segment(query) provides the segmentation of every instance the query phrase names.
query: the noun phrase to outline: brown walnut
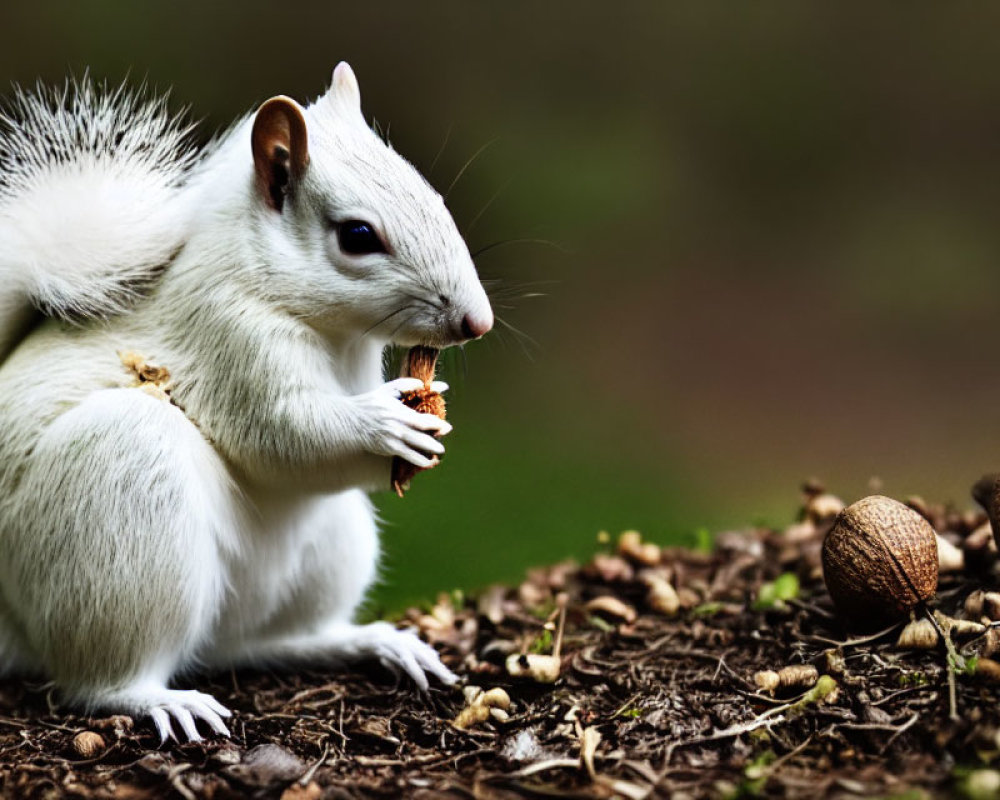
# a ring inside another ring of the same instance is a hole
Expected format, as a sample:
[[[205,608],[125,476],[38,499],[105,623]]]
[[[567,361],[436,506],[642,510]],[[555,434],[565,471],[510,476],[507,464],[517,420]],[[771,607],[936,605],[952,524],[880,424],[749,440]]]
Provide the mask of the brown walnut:
[[[938,559],[936,533],[930,524],[916,512],[899,502],[883,496],[874,495],[863,499],[841,511],[824,541],[822,555],[824,578],[835,607],[853,626],[869,628],[905,617],[909,611],[935,593],[938,580]]]

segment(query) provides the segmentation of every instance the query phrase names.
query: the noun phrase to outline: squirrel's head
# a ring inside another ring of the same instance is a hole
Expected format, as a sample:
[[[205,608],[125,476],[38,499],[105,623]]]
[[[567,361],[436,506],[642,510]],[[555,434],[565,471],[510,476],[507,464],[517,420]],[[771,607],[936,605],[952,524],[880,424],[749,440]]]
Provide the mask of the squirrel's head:
[[[482,336],[493,326],[493,314],[466,245],[441,197],[414,168],[371,130],[362,116],[359,86],[350,66],[342,62],[335,69],[330,90],[305,109],[287,97],[272,98],[257,110],[252,130],[256,201],[265,220],[263,241],[268,251],[267,291],[320,330],[347,333],[362,332],[375,338],[406,346],[421,344],[440,348]]]

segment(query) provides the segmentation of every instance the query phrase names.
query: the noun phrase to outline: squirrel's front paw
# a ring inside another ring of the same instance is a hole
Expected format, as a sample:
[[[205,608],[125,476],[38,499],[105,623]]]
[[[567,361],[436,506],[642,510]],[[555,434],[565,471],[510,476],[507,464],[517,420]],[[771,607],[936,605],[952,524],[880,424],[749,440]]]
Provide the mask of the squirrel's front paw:
[[[436,465],[445,448],[437,437],[444,436],[452,430],[451,424],[432,414],[420,413],[404,405],[400,398],[404,392],[416,391],[424,386],[422,380],[411,378],[400,378],[382,385],[377,389],[360,397],[362,412],[362,423],[368,450],[379,455],[397,456],[422,469],[428,469]],[[444,382],[433,382],[430,389],[441,394],[449,388]]]

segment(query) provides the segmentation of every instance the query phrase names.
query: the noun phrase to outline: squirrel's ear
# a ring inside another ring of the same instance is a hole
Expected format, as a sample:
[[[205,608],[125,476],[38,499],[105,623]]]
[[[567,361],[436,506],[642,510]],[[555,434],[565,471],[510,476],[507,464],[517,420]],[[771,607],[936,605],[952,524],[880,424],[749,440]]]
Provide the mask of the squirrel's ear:
[[[333,72],[330,89],[327,96],[343,108],[361,116],[361,101],[359,84],[355,75],[348,63],[342,61],[336,67]]]
[[[267,101],[259,108],[254,121],[252,133],[252,148],[258,187],[268,205],[278,211],[282,211],[285,197],[290,187],[304,173],[309,161],[306,123],[300,106],[293,100],[284,96],[277,96]]]

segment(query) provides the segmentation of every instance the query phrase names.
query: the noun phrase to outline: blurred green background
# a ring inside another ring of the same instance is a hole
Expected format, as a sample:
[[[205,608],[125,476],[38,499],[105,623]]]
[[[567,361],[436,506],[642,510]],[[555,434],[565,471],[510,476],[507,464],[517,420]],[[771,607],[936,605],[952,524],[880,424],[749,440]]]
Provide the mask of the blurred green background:
[[[866,493],[872,476],[880,476],[884,492],[967,503],[968,486],[981,473],[1000,464],[1000,373],[995,369],[1000,268],[1000,51],[995,42],[1000,7],[994,5],[761,3],[328,2],[5,3],[0,80],[60,81],[69,70],[119,82],[126,75],[166,88],[212,131],[276,92],[307,99],[322,92],[338,59],[350,60],[360,79],[366,114],[389,126],[391,141],[443,191],[483,145],[448,197],[472,250],[511,239],[477,258],[483,277],[499,280],[497,309],[508,325],[447,359],[452,421],[449,454],[437,472],[419,476],[406,500],[383,496],[387,559],[374,607],[393,609],[444,588],[516,579],[528,565],[591,552],[596,531],[638,527],[656,541],[689,541],[695,529],[786,521],[794,514],[800,479],[817,474],[848,500]]]

